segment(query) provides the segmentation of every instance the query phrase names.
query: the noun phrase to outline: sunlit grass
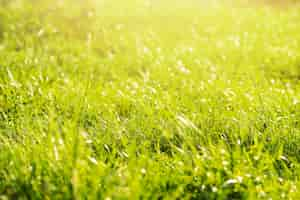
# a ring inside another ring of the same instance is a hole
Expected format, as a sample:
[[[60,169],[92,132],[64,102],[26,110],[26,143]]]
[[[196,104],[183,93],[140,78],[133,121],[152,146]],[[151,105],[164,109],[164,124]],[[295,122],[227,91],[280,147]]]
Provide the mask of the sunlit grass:
[[[122,1],[67,0],[63,1],[0,0],[0,199],[212,199],[298,199],[300,195],[300,124],[300,69],[300,10],[298,4],[282,7],[269,4],[228,1]]]

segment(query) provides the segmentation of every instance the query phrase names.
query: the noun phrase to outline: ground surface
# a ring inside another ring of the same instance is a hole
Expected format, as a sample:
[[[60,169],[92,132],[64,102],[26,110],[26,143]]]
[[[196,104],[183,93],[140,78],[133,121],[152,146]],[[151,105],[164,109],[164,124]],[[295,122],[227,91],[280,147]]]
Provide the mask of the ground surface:
[[[0,199],[205,199],[300,199],[300,7],[296,4],[291,5],[242,3],[208,1],[107,1],[67,0],[63,1],[13,0],[0,0]]]

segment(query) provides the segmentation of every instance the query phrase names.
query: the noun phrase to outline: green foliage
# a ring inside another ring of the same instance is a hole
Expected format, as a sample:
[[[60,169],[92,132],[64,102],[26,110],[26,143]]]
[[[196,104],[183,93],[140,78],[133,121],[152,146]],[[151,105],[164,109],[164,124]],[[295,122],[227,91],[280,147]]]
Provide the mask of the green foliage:
[[[283,8],[226,1],[174,1],[96,1],[0,0],[0,199],[231,199],[299,199],[300,175],[300,33],[300,8],[297,4]]]

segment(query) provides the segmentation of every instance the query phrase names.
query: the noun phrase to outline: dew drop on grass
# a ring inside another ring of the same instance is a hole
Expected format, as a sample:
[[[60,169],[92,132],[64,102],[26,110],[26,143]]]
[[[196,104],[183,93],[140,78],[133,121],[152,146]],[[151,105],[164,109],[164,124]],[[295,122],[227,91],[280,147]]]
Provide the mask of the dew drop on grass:
[[[203,185],[201,185],[201,189],[203,192],[206,188],[206,187],[203,183]]]
[[[62,138],[59,138],[58,141],[59,145],[63,145],[64,143]]]
[[[212,188],[212,192],[216,193],[218,190],[218,188],[214,186]]]
[[[222,165],[224,166],[228,166],[229,164],[229,162],[224,160],[223,162],[222,160]]]
[[[59,154],[56,146],[55,144],[53,148],[55,159],[55,160],[59,160]]]
[[[259,196],[262,197],[266,197],[266,192],[262,190],[259,191]]]
[[[230,179],[226,181],[225,184],[225,185],[229,185],[236,184],[238,181],[235,179]]]
[[[45,31],[43,30],[45,29],[40,29],[37,34],[37,37],[42,37],[43,36]]]
[[[141,171],[142,174],[146,174],[146,169],[142,168]]]
[[[284,161],[289,162],[289,159],[285,156],[282,155],[281,154],[280,159]]]
[[[283,182],[283,178],[279,177],[278,176],[278,180],[281,184]]]
[[[243,177],[241,176],[237,176],[237,181],[240,183],[244,182],[243,181]]]
[[[256,155],[255,157],[254,155],[254,160],[258,161],[260,158],[260,156]]]
[[[88,139],[87,141],[86,139],[86,144],[92,144],[94,142],[92,140]]]
[[[178,70],[184,74],[189,74],[190,72],[190,70],[186,68],[186,67],[180,59],[177,63],[177,66]]]
[[[251,178],[253,176],[249,173],[248,173],[244,175],[248,178]]]
[[[88,138],[89,134],[85,131],[81,131],[81,136],[84,138]]]
[[[90,162],[96,165],[98,164],[97,160],[93,157],[90,157],[88,158]]]
[[[221,149],[220,152],[222,155],[226,154],[226,150],[225,149]]]

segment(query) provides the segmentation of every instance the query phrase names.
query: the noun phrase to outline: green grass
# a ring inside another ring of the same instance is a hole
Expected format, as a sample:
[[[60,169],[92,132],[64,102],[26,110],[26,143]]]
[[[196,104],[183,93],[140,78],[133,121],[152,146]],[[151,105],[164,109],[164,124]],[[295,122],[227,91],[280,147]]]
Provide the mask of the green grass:
[[[214,199],[299,199],[300,193],[300,6],[296,4],[285,7],[227,2],[220,3],[191,0],[185,1],[154,1],[150,4],[144,1],[40,0],[0,0],[0,199]]]

